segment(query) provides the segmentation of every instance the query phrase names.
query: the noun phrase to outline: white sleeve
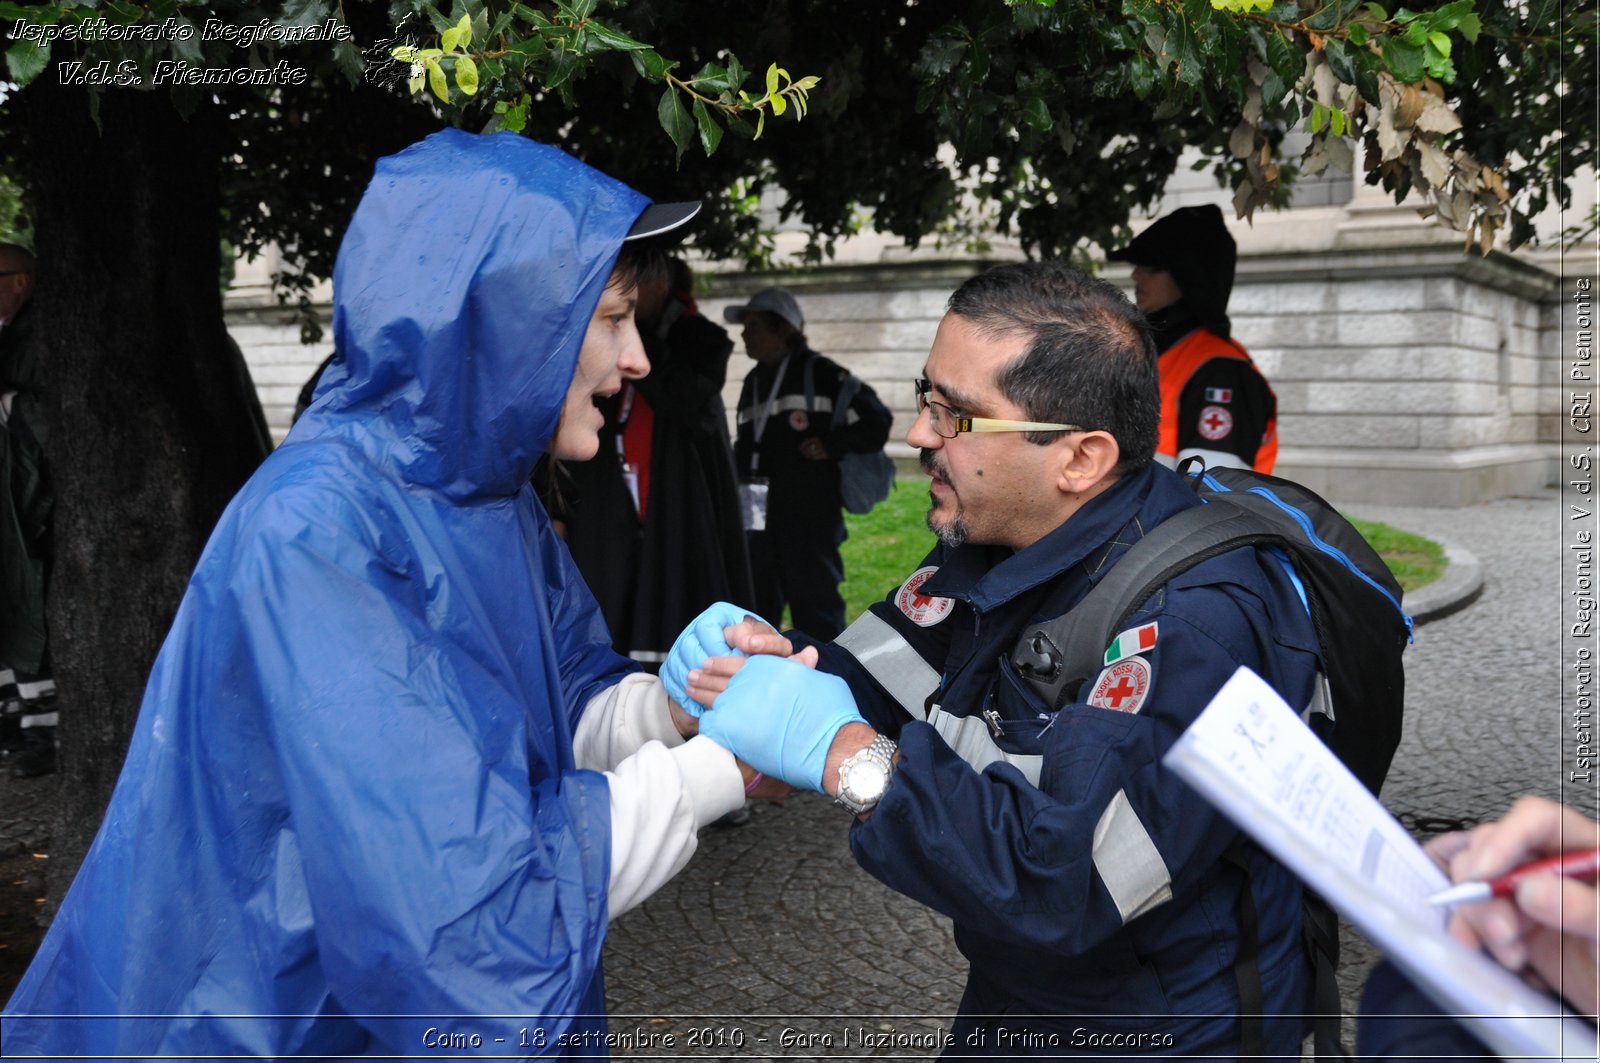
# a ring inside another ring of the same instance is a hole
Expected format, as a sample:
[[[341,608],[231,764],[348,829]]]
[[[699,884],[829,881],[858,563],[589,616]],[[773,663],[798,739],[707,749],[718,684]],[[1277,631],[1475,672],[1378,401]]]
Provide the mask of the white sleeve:
[[[650,740],[658,741],[670,748],[682,745],[684,741],[672,720],[665,690],[657,677],[635,672],[592,698],[584,708],[573,738],[574,757],[579,768],[610,771]]]
[[[699,829],[744,804],[742,777],[732,753],[703,736],[684,741],[671,721],[664,692],[655,677],[634,675],[598,695],[587,705],[573,740],[578,766],[606,770],[610,793],[611,823],[611,863],[608,896],[608,911],[612,920],[641,903],[685,866],[696,848]]]

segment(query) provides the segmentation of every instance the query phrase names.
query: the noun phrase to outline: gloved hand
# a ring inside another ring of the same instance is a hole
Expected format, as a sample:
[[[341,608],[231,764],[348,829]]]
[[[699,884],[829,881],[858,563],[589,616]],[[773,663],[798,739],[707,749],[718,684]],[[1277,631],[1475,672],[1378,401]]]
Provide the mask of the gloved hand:
[[[807,668],[802,664],[771,655],[758,655],[745,662],[709,711],[701,718],[700,731],[762,773],[798,787],[822,792],[822,776],[829,749],[840,728],[851,723],[864,723],[847,684],[837,676]]]
[[[659,675],[669,696],[691,715],[700,717],[709,707],[691,699],[687,691],[687,677],[690,670],[698,668],[711,656],[746,656],[742,651],[729,647],[723,634],[724,628],[737,624],[749,616],[768,623],[751,611],[727,602],[717,602],[707,608],[680,633],[662,665]]]

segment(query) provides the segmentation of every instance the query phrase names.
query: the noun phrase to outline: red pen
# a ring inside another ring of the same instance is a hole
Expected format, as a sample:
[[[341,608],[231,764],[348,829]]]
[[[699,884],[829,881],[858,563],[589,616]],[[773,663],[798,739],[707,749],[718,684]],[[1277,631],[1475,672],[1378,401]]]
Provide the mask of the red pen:
[[[1490,881],[1466,882],[1436,893],[1428,899],[1430,904],[1437,906],[1449,906],[1496,897],[1506,897],[1512,894],[1518,881],[1525,877],[1538,874],[1553,874],[1575,879],[1593,879],[1600,875],[1600,848],[1573,851],[1524,865]]]

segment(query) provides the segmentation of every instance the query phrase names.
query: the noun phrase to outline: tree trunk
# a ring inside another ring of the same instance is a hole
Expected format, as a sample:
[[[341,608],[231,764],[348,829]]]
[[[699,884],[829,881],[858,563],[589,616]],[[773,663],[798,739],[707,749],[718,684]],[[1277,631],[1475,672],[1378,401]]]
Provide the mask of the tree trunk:
[[[52,69],[25,90],[20,109],[27,124],[39,263],[35,296],[51,434],[47,451],[56,493],[55,560],[46,607],[60,701],[60,807],[53,835],[48,889],[53,912],[93,839],[121,767],[150,669],[206,537],[225,504],[264,456],[241,355],[225,331],[219,282],[220,246],[218,123],[222,118],[203,101],[189,121],[178,116],[167,93],[112,89],[101,94],[97,127],[84,91],[60,86]]]

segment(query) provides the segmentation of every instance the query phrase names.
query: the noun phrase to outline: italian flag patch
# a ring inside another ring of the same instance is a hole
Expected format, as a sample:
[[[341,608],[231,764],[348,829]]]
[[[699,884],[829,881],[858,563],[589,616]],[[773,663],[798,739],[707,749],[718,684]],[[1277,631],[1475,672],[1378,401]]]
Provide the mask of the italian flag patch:
[[[1231,402],[1232,393],[1231,389],[1219,388],[1206,388],[1204,392],[1205,401],[1209,403],[1220,403],[1225,404]]]
[[[1105,652],[1103,664],[1109,666],[1125,658],[1153,649],[1157,642],[1158,626],[1157,622],[1153,622],[1124,632],[1115,638]]]

